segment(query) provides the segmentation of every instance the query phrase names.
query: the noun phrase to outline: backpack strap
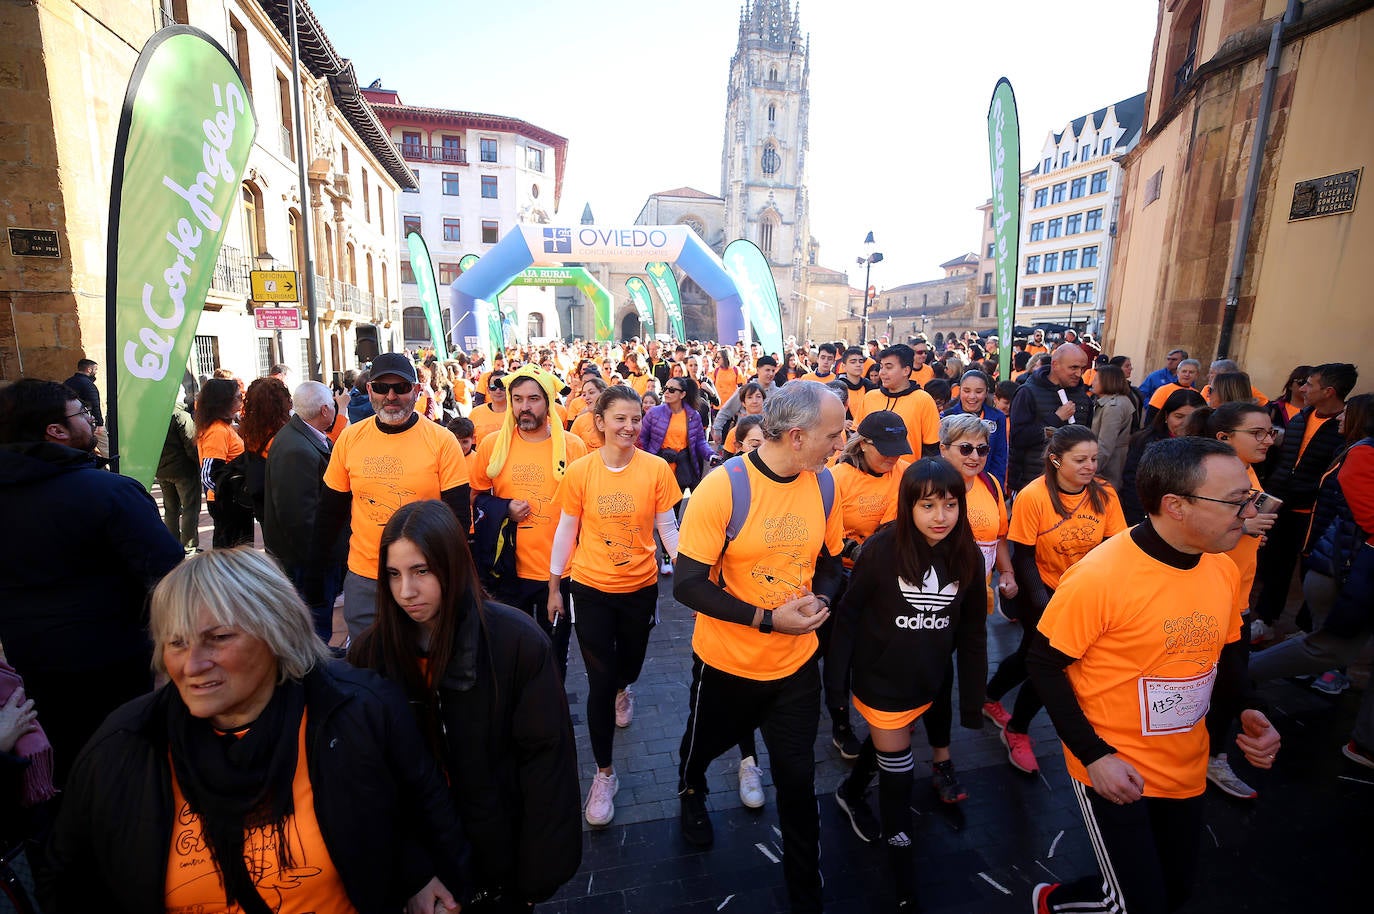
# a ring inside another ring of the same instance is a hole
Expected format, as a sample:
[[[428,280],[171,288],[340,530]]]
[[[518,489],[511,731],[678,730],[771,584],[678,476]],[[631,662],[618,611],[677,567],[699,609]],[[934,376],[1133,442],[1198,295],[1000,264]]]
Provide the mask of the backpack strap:
[[[738,536],[747,518],[751,497],[751,489],[744,455],[740,454],[726,460],[722,465],[730,482],[731,490],[731,515],[725,531],[726,546]],[[825,519],[828,521],[834,506],[836,491],[834,477],[828,468],[823,468],[816,474],[820,491]]]

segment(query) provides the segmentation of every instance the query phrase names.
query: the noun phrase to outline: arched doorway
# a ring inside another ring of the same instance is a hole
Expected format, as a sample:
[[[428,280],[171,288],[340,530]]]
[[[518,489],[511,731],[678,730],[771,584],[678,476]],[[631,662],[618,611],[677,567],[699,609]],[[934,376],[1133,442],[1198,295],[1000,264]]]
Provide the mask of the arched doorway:
[[[526,327],[526,337],[532,341],[537,338],[542,340],[545,336],[545,320],[543,314],[539,312],[530,312],[527,318]]]
[[[642,336],[643,331],[641,322],[638,316],[635,312],[631,311],[626,313],[623,317],[621,323],[621,327],[620,340],[627,340],[637,336]]]

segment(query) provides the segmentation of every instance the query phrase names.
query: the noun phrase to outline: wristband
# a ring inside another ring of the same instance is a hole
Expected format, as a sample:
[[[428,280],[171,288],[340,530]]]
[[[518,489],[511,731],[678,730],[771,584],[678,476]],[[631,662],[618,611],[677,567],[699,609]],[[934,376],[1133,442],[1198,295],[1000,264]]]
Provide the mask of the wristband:
[[[768,609],[762,610],[762,615],[758,630],[764,634],[768,634],[772,633],[774,629],[773,624],[773,611]]]

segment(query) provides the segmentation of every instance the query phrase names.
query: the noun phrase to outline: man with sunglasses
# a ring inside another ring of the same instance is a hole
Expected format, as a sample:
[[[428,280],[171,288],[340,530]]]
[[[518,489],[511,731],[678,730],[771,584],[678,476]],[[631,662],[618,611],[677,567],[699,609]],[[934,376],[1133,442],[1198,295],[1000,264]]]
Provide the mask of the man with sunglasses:
[[[1091,838],[1102,874],[1064,885],[1040,884],[1032,894],[1036,911],[1173,911],[1184,903],[1195,879],[1199,838],[1202,831],[1209,742],[1205,719],[1209,706],[1244,707],[1246,647],[1240,641],[1241,620],[1235,608],[1240,585],[1239,569],[1223,554],[1234,547],[1257,512],[1246,467],[1229,446],[1212,438],[1182,437],[1155,442],[1144,452],[1136,482],[1148,519],[1101,544],[1065,573],[1038,626],[1041,634],[1027,656],[1027,668],[1063,742],[1071,783]],[[1253,767],[1270,768],[1280,746],[1280,736],[1261,712],[1244,710],[1236,743]]]
[[[442,499],[454,511],[462,530],[470,527],[471,511],[467,463],[453,434],[415,412],[420,392],[415,364],[402,353],[384,353],[373,360],[368,388],[375,415],[369,420],[349,425],[335,443],[324,477],[304,594],[313,613],[323,613],[331,549],[346,521],[351,530],[344,588],[344,615],[350,638],[355,638],[372,623],[375,613],[379,545],[382,529],[398,508],[415,500]]]
[[[54,381],[23,379],[0,391],[0,514],[10,532],[0,553],[0,638],[8,660],[20,673],[54,750],[55,782],[59,789],[81,748],[111,710],[151,689],[151,650],[143,623],[145,601],[157,581],[184,558],[183,548],[166,527],[150,494],[134,478],[107,471],[95,453],[94,416],[75,390]]]

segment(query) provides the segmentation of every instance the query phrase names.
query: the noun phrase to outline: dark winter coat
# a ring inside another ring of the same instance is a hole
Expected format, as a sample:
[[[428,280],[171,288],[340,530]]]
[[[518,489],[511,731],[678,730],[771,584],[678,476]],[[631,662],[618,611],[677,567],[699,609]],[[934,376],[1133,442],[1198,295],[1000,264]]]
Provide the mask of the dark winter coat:
[[[1047,430],[1051,432],[1067,423],[1055,414],[1061,406],[1058,393],[1061,388],[1049,380],[1050,367],[1046,366],[1035,371],[1018,390],[1012,401],[1008,418],[1010,454],[1007,484],[1010,489],[1020,489],[1044,473],[1043,461]],[[1093,406],[1085,385],[1080,383],[1073,388],[1062,388],[1076,409],[1075,423],[1091,429]]]
[[[469,895],[462,871],[463,837],[438,769],[408,713],[401,691],[374,674],[334,662],[306,674],[306,757],[319,829],[351,903],[362,913],[394,914],[436,874],[459,898]],[[99,910],[138,913],[163,910],[174,813],[166,722],[175,687],[170,685],[126,704],[111,715],[77,759],[47,851],[49,869],[41,887],[43,909],[50,914]]]
[[[1265,482],[1264,490],[1284,500],[1283,509],[1288,510],[1311,508],[1315,503],[1321,478],[1345,443],[1338,420],[1334,417],[1323,423],[1299,457],[1306,426],[1314,412],[1314,407],[1306,407],[1288,423],[1277,464]]]

